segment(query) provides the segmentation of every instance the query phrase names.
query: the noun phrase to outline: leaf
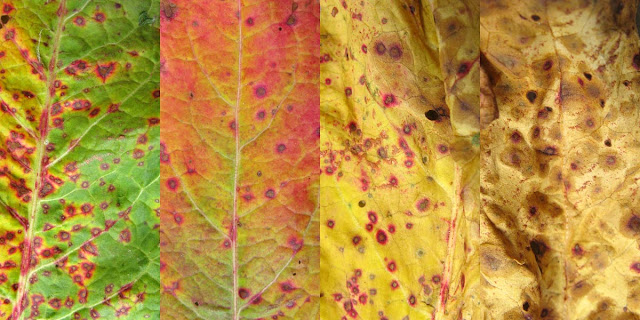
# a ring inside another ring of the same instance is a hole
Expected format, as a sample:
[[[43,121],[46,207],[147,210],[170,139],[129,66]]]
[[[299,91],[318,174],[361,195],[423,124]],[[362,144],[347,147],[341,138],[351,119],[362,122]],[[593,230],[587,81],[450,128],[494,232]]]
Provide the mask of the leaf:
[[[638,195],[640,176],[639,153],[640,129],[638,125],[640,98],[640,41],[634,25],[638,1],[597,1],[536,2],[486,1],[481,6],[481,42],[483,77],[483,108],[486,112],[487,127],[483,130],[482,197],[483,209],[481,267],[486,283],[481,292],[486,319],[637,319],[640,315],[640,292],[638,282],[640,270],[640,199]]]
[[[151,25],[152,24],[155,22],[155,19],[149,16],[147,12],[148,11],[142,11],[139,15],[139,20],[138,18],[139,24],[139,26]]]
[[[473,289],[478,285],[479,275],[475,242],[478,238],[479,103],[478,98],[478,7],[470,1],[393,2],[326,1],[322,6],[321,127],[321,231],[322,319],[475,319]]]
[[[158,4],[151,1],[117,2],[107,1],[48,1],[11,0],[2,2],[3,13],[0,48],[0,212],[0,281],[0,316],[4,319],[60,319],[81,318],[126,319],[159,318],[159,243],[157,210],[159,206],[159,102],[158,25],[138,26],[137,17],[143,10],[157,16]]]
[[[167,318],[212,319],[313,319],[317,317],[319,288],[318,187],[319,100],[318,91],[318,2],[265,1],[244,5],[240,2],[200,1],[167,1],[161,3],[162,96],[162,134],[161,174],[162,220],[161,237],[162,311]]]

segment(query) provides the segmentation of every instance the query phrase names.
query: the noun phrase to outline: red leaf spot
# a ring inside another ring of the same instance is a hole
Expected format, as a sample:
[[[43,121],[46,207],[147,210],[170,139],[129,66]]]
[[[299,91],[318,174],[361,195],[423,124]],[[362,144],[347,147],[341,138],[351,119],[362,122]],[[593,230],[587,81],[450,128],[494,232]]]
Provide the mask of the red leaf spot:
[[[387,244],[388,238],[386,234],[383,230],[378,230],[376,234],[376,238],[377,242],[383,245]]]
[[[292,292],[297,289],[290,281],[288,281],[280,283],[280,288],[283,292],[288,293]]]
[[[114,72],[116,67],[116,63],[114,62],[109,62],[111,63],[102,64],[98,64],[96,67],[95,72],[97,76],[101,79],[103,83],[106,83],[107,79],[111,77],[112,76]]]
[[[99,23],[101,23],[105,21],[106,19],[106,17],[104,13],[100,12],[96,12],[94,16],[94,20]]]
[[[352,95],[352,89],[351,87],[347,87],[346,89],[345,87],[345,94],[348,98],[349,97]]]
[[[254,93],[256,97],[261,99],[267,96],[267,90],[265,86],[264,85],[260,85],[256,87],[255,86]]]
[[[392,94],[388,94],[383,96],[383,102],[386,108],[387,107],[392,107],[398,104],[397,101],[396,97]]]
[[[409,304],[413,307],[415,307],[416,303],[416,299],[414,295],[411,295],[408,299]]]
[[[299,251],[302,247],[304,243],[303,239],[300,239],[295,236],[291,236],[288,240],[288,243],[295,252]]]
[[[79,16],[72,21],[76,24],[76,25],[81,27],[85,26],[86,22],[84,18]]]
[[[131,233],[129,229],[125,229],[121,231],[119,237],[121,242],[129,243],[131,240]]]
[[[391,234],[395,233],[396,229],[394,225],[390,224],[388,227],[388,228],[389,233],[393,233]]]
[[[377,223],[377,214],[375,212],[371,211],[368,212],[368,217],[372,224],[373,222],[373,224]]]
[[[166,183],[167,187],[171,190],[174,191],[178,188],[180,184],[178,179],[174,177],[175,178],[169,178]]]
[[[270,199],[271,199],[275,198],[275,191],[272,189],[268,189],[265,193],[265,197],[269,198]]]
[[[423,212],[427,210],[429,208],[430,202],[428,198],[425,198],[421,200],[416,204],[416,208],[420,211]]]
[[[253,194],[249,193],[245,194],[241,197],[246,201],[250,201],[254,199],[254,198]]]
[[[327,224],[326,222],[327,227],[331,228],[332,229],[334,228],[335,224],[336,223],[332,220],[327,220]]]
[[[257,294],[252,297],[251,298],[249,302],[254,305],[260,304],[261,303],[263,299],[262,299],[261,295]]]

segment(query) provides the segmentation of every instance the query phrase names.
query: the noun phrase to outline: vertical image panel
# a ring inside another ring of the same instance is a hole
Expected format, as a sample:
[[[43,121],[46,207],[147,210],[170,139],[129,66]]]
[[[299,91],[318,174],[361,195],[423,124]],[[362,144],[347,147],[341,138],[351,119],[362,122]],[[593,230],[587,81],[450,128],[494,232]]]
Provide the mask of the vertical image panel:
[[[313,319],[318,317],[319,281],[319,185],[318,181],[319,115],[318,77],[319,73],[319,3],[315,1],[185,1],[169,0],[161,3],[161,77],[162,81],[161,114],[161,233],[162,319]]]
[[[321,30],[321,178],[321,319],[477,319],[475,288],[479,282],[477,251],[479,203],[479,9],[477,1],[322,1]]]
[[[640,176],[640,44],[636,22],[638,1],[482,1],[481,6],[481,49],[482,179],[482,245],[480,251],[481,270],[484,280],[481,293],[486,319],[638,319],[640,315],[640,246],[640,200],[638,196]]]
[[[159,1],[54,1],[2,0],[0,4],[0,298],[0,319],[159,319],[160,280],[159,275],[159,133]]]

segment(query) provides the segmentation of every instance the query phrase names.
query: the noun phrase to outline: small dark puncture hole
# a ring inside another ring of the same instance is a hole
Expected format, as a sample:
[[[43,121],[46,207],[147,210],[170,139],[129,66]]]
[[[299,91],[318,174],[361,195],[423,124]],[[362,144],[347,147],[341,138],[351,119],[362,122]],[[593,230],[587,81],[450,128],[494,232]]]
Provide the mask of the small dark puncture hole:
[[[437,120],[439,118],[439,114],[434,110],[428,110],[430,111],[425,112],[425,117],[430,120],[433,121]]]
[[[2,15],[0,18],[0,29],[6,24],[9,22],[10,18],[10,16],[6,15]]]
[[[522,307],[524,311],[528,311],[528,310],[530,306],[528,302],[524,302],[523,306]]]

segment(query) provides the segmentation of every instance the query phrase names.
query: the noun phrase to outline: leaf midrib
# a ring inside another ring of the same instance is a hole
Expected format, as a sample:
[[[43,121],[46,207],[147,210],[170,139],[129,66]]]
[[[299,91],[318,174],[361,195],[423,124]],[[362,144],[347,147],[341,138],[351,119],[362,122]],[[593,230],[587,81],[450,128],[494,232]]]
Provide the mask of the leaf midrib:
[[[20,274],[18,284],[18,290],[12,311],[12,319],[22,319],[22,315],[24,311],[23,305],[27,295],[26,286],[30,268],[32,238],[34,234],[33,228],[36,219],[37,207],[40,201],[40,195],[39,190],[42,177],[42,161],[44,157],[45,145],[49,132],[48,127],[48,116],[53,100],[53,96],[50,91],[56,86],[54,85],[56,77],[55,67],[59,51],[60,40],[65,21],[66,11],[66,0],[61,0],[58,11],[63,13],[58,18],[52,46],[52,54],[49,63],[47,74],[45,106],[41,116],[40,121],[46,121],[44,132],[39,131],[40,136],[35,135],[36,145],[36,157],[33,169],[36,175],[32,187],[32,195],[28,208],[28,223],[25,231],[24,244],[21,261]]]
[[[233,192],[233,217],[231,223],[232,236],[231,234],[232,247],[233,289],[231,293],[233,297],[233,320],[240,320],[240,311],[238,308],[237,294],[238,290],[238,272],[237,249],[237,243],[238,239],[237,234],[238,206],[237,191],[239,168],[241,157],[240,150],[239,127],[240,127],[239,118],[239,112],[241,95],[242,81],[242,56],[243,50],[242,19],[242,0],[237,0],[237,9],[238,15],[237,19],[238,25],[238,60],[237,81],[236,104],[234,110],[234,118],[235,124],[234,128],[235,142],[234,177],[232,192]]]

